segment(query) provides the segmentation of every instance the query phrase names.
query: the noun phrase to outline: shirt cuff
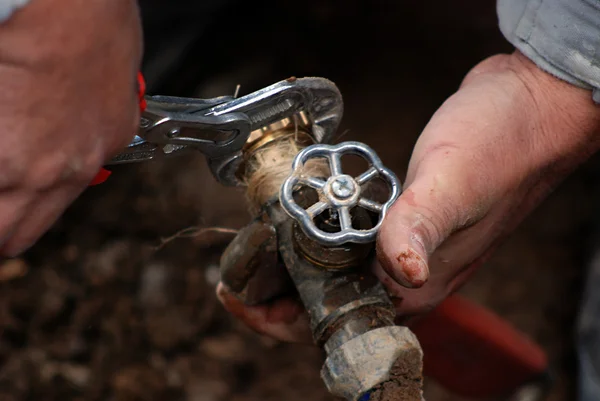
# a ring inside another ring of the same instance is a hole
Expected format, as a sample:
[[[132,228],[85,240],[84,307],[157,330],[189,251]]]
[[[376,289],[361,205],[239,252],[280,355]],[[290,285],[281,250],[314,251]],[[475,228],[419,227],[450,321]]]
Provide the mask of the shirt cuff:
[[[507,40],[543,70],[563,80],[580,87],[592,90],[594,101],[600,103],[600,0],[497,0],[497,7],[500,29]]]

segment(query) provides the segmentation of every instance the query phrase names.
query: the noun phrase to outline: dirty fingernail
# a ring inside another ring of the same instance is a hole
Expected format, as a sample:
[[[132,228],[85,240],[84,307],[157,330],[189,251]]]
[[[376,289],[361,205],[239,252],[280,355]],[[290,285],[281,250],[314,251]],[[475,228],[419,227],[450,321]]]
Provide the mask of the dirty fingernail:
[[[429,272],[427,265],[423,257],[412,248],[407,246],[398,253],[396,257],[398,264],[399,270],[404,279],[413,287],[421,287],[428,280]]]
[[[400,284],[409,288],[419,288],[425,284],[429,277],[429,272],[427,264],[424,257],[415,249],[422,249],[421,245],[411,246],[404,244],[397,247],[391,252],[378,252],[379,256],[380,262],[385,271]]]

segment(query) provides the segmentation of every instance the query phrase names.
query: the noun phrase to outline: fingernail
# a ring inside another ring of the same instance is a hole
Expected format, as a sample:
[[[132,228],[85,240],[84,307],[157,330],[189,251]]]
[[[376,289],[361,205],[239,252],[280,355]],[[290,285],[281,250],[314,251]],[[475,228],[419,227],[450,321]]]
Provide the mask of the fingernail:
[[[384,270],[396,281],[403,286],[409,288],[418,288],[424,285],[429,276],[429,271],[424,256],[424,247],[416,241],[413,240],[411,245],[405,244],[401,245],[390,251],[385,252],[380,248],[378,242],[378,258]]]
[[[421,253],[416,250],[420,248],[423,249],[421,245],[412,243],[411,246],[407,246],[401,247],[400,251],[397,253],[396,260],[398,264],[398,269],[408,286],[412,288],[417,288],[423,286],[428,279],[429,275],[429,272],[427,264]]]

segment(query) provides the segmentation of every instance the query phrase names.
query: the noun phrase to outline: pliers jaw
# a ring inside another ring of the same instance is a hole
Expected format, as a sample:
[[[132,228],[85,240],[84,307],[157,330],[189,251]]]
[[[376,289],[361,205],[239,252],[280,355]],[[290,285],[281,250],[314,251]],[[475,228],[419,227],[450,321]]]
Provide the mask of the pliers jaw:
[[[111,160],[108,164],[118,164],[144,161],[167,155],[173,155],[190,149],[199,151],[206,156],[213,175],[220,183],[229,186],[242,184],[236,174],[243,159],[243,150],[252,134],[269,125],[285,119],[292,118],[300,114],[309,121],[314,142],[327,143],[331,141],[339,125],[343,112],[343,103],[341,95],[335,84],[323,78],[289,78],[240,98],[222,97],[210,99],[200,99],[159,96],[145,96],[146,108],[141,117],[139,132],[129,146]]]

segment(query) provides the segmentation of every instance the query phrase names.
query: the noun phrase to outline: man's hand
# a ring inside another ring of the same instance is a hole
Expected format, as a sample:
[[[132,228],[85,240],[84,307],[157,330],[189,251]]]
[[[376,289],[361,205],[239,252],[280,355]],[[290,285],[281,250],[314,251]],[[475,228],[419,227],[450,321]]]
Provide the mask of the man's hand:
[[[0,256],[14,256],[27,248],[45,232],[94,177],[104,162],[131,140],[139,120],[136,80],[141,54],[141,29],[136,0],[34,0],[0,27],[0,194]]]
[[[435,114],[419,138],[410,161],[404,192],[389,212],[380,231],[377,245],[379,263],[373,268],[393,297],[400,317],[410,316],[428,311],[457,289],[500,243],[558,183],[600,147],[600,108],[593,103],[590,92],[570,85],[545,73],[519,53],[491,57],[476,67],[467,75],[460,88]],[[288,299],[278,304],[249,308],[242,305],[220,285],[217,292],[225,307],[257,331],[285,340],[306,340],[310,338],[305,326],[306,315]]]
[[[430,310],[461,285],[491,254],[502,241],[565,177],[600,147],[600,108],[592,102],[591,92],[570,85],[540,70],[524,56],[518,52],[508,56],[494,56],[474,68],[466,77],[458,92],[437,111],[417,142],[410,162],[405,191],[391,210],[380,232],[378,246],[379,265],[375,271],[396,299],[397,310],[402,315],[412,315]]]

